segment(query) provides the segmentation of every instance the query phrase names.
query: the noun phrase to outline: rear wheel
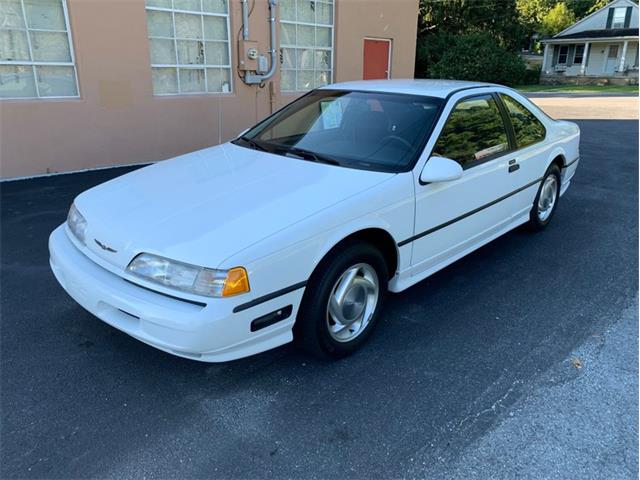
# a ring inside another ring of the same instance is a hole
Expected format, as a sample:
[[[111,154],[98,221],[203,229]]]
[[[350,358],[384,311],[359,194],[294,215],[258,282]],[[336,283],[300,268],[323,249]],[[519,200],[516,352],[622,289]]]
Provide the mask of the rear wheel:
[[[530,214],[529,227],[535,231],[543,229],[551,220],[556,210],[559,198],[561,178],[560,169],[554,162],[548,169],[544,176],[537,194]]]
[[[296,341],[308,351],[323,358],[341,358],[354,352],[365,342],[377,322],[387,289],[388,273],[385,261],[380,251],[368,243],[354,243],[341,248],[322,261],[308,283],[294,329]]]

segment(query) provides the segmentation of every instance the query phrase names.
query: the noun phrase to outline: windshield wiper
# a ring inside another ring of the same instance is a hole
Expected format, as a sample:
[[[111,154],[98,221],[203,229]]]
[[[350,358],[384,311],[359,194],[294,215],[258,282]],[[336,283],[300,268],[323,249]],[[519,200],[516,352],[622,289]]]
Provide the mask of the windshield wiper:
[[[267,152],[268,150],[263,146],[257,142],[256,141],[244,136],[242,136],[238,139],[246,143],[251,147],[254,149]]]
[[[297,147],[288,147],[285,153],[290,153],[306,160],[333,165],[339,166],[340,162],[336,161],[336,160],[314,152],[304,149]]]

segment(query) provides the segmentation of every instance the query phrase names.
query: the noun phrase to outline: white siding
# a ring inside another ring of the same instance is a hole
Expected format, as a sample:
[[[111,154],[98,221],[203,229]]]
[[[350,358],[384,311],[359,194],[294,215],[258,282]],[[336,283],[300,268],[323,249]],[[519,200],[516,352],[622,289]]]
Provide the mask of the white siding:
[[[591,43],[589,49],[589,56],[586,71],[586,75],[599,76],[608,75],[604,71],[606,57],[609,45],[618,45],[618,57],[615,66],[617,72],[621,53],[622,55],[623,44],[622,40],[617,42],[595,43]],[[629,42],[627,52],[625,58],[625,66],[629,68],[633,68],[638,48],[638,41]],[[565,67],[564,75],[569,76],[579,76],[581,73],[581,66],[580,63]]]
[[[636,53],[638,49],[638,42],[632,42],[634,43],[629,43],[627,53],[625,59],[625,65],[629,67],[633,67],[635,62],[636,57]]]
[[[560,35],[566,35],[589,30],[594,30],[605,29],[606,26],[609,8],[616,7],[626,7],[631,6],[633,9],[629,28],[638,28],[639,24],[639,20],[638,5],[628,0],[615,0],[594,14],[583,19],[559,34]]]

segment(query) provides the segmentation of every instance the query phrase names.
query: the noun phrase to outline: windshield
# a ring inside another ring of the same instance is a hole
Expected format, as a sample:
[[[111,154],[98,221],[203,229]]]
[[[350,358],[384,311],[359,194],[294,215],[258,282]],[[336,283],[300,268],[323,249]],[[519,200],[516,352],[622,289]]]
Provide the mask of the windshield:
[[[436,120],[443,100],[430,97],[388,93],[330,90],[315,90],[297,100],[261,123],[233,142],[238,145],[296,158],[354,168],[392,172],[406,171],[412,167],[425,144]]]

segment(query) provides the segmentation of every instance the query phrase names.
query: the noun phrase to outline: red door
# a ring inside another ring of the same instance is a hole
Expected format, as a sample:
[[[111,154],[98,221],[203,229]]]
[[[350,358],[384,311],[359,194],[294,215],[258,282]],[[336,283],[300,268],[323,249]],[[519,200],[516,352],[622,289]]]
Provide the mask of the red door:
[[[390,78],[390,67],[389,63],[391,50],[391,40],[364,39],[364,57],[363,80],[380,79],[386,79]]]

